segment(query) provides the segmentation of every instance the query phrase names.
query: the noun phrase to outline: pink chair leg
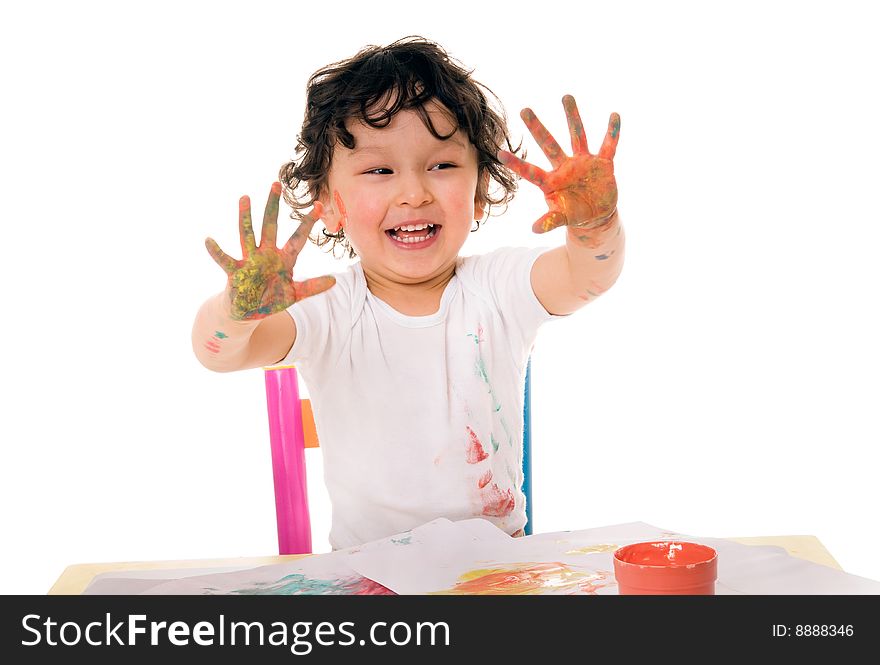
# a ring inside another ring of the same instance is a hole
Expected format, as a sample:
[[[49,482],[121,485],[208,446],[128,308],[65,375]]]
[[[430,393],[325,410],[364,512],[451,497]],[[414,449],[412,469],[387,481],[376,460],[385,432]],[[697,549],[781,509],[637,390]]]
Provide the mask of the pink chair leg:
[[[276,506],[277,529],[280,554],[312,553],[311,530],[308,505],[303,428],[296,370],[292,367],[265,370],[265,379]]]

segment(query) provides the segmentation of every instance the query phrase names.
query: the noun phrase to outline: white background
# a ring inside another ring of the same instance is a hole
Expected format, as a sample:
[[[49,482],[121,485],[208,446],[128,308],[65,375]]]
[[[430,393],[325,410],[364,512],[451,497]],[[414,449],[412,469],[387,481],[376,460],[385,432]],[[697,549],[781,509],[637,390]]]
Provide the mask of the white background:
[[[610,111],[623,116],[616,170],[629,247],[623,276],[608,294],[570,319],[545,326],[533,354],[534,496],[536,531],[577,529],[636,520],[704,537],[814,533],[848,572],[880,580],[878,509],[879,262],[877,40],[867,3],[703,3],[545,2],[531,4],[458,2],[306,3],[5,3],[0,17],[2,73],[0,172],[3,211],[0,508],[0,593],[45,593],[68,563],[266,555],[278,551],[262,371],[217,375],[200,366],[191,352],[190,331],[196,308],[226,282],[202,246],[207,235],[237,256],[237,199],[249,193],[259,211],[281,164],[292,157],[309,74],[324,65],[414,32],[439,41],[500,96],[533,161],[547,165],[517,115],[531,105],[564,145],[563,93],[576,95],[593,149],[601,142]],[[526,183],[506,215],[491,219],[464,247],[474,254],[500,245],[561,243],[562,233],[537,237],[528,229],[545,208],[540,194]],[[318,462],[311,456],[315,550],[325,552],[328,512]],[[341,270],[346,265],[309,246],[297,268],[299,278]],[[295,225],[285,217],[278,236],[285,239]]]

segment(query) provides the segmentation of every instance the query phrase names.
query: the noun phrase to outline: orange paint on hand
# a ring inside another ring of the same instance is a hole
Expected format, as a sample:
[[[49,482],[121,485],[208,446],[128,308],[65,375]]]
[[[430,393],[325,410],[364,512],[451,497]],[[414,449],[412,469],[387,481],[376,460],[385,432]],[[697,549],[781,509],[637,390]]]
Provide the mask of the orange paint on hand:
[[[573,154],[568,157],[530,108],[524,109],[521,116],[536,141],[553,166],[553,170],[548,172],[505,151],[498,152],[498,159],[523,178],[536,185],[543,191],[550,210],[532,225],[535,232],[542,233],[563,225],[588,229],[600,226],[615,212],[618,197],[613,161],[619,139],[620,119],[616,113],[611,115],[607,132],[599,153],[595,156],[589,152],[582,123],[573,96],[567,95],[562,99],[568,122]]]

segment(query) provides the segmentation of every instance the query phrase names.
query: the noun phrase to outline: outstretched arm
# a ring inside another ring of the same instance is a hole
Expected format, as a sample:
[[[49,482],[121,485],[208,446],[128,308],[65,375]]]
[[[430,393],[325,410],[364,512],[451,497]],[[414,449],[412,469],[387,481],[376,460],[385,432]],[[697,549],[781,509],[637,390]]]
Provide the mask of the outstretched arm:
[[[282,249],[276,247],[277,223],[281,185],[276,182],[272,187],[263,218],[260,245],[256,244],[252,225],[249,199],[246,195],[239,201],[239,226],[243,259],[237,260],[224,253],[213,239],[206,239],[207,251],[228,275],[226,290],[203,303],[193,325],[192,344],[196,356],[205,367],[217,371],[231,371],[275,364],[286,356],[296,339],[296,328],[292,318],[283,311],[295,302],[330,288],[336,281],[331,275],[298,282],[293,281],[292,272],[297,256],[307,240],[309,231],[321,214],[320,204],[300,225]]]
[[[541,188],[550,210],[533,224],[534,232],[543,233],[560,226],[566,226],[566,241],[564,246],[546,252],[537,259],[530,274],[533,291],[547,311],[553,314],[569,314],[602,294],[614,284],[622,268],[624,252],[624,235],[617,208],[617,187],[614,175],[613,160],[619,138],[620,120],[618,114],[612,114],[604,141],[597,155],[589,153],[583,126],[574,98],[567,94],[563,100],[568,122],[573,154],[568,156],[530,109],[524,109],[521,115],[529,130],[554,168],[548,172],[521,160],[507,151],[499,151],[499,159],[522,177]]]

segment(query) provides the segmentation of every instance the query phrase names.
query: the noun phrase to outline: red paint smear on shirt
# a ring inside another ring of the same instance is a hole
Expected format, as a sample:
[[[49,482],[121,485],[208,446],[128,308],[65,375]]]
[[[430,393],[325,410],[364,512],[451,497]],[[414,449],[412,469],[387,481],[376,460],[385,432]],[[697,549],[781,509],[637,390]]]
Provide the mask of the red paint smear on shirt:
[[[510,514],[513,510],[515,506],[515,501],[511,490],[508,489],[502,493],[497,484],[493,483],[491,487],[483,490],[482,494],[483,502],[483,507],[482,514],[487,516],[504,517]]]
[[[478,481],[478,487],[482,489],[492,480],[493,474],[491,470],[487,470],[480,478]]]
[[[488,454],[484,450],[482,445],[474,431],[470,427],[466,427],[469,439],[467,453],[467,462],[470,464],[475,464],[488,458]]]

